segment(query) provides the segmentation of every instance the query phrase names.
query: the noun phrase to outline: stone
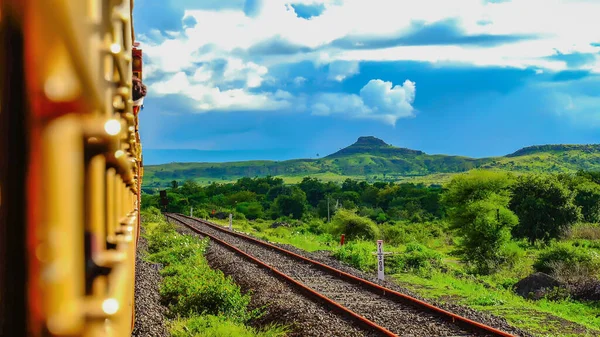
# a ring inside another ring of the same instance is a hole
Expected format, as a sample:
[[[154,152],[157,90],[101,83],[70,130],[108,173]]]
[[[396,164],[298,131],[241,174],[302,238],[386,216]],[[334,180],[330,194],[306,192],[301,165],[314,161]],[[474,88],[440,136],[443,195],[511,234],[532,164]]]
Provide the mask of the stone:
[[[514,285],[514,291],[522,297],[530,299],[538,300],[544,297],[545,294],[552,290],[556,287],[563,287],[563,284],[554,278],[544,273],[537,272],[521,280]]]

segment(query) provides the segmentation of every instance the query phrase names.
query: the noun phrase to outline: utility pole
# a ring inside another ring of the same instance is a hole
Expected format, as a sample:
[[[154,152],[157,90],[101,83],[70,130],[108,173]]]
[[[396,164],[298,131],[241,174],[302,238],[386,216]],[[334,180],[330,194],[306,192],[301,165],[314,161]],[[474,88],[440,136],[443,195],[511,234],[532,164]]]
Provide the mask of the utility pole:
[[[328,224],[330,221],[330,213],[329,200],[330,200],[328,195],[327,200],[327,212]]]

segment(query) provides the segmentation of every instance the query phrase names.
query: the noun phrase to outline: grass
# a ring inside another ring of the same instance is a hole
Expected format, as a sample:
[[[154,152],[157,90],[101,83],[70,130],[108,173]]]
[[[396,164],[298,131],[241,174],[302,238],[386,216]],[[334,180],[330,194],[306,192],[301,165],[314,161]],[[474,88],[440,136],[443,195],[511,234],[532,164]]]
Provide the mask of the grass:
[[[271,325],[261,329],[250,327],[248,323],[262,314],[260,310],[250,310],[248,306],[250,302],[250,294],[243,294],[237,285],[220,271],[211,269],[204,255],[209,240],[201,240],[194,236],[180,234],[158,214],[145,213],[143,225],[145,230],[144,236],[148,242],[148,261],[161,264],[165,267],[160,272],[163,277],[160,287],[161,302],[169,308],[168,316],[173,320],[168,323],[171,335],[175,337],[224,336],[242,336],[275,337],[284,336],[288,328],[278,325]]]
[[[506,318],[509,323],[541,336],[586,336],[585,328],[594,330],[594,334],[600,334],[600,304],[596,302],[585,303],[567,299],[553,301],[546,299],[535,301],[527,300],[517,295],[510,290],[517,281],[533,272],[532,265],[542,250],[532,247],[523,248],[525,243],[513,242],[509,248],[519,251],[518,257],[513,264],[488,276],[475,276],[467,274],[462,263],[451,254],[454,242],[451,236],[437,228],[443,224],[429,223],[410,224],[396,223],[395,227],[400,229],[400,237],[386,237],[385,251],[396,253],[386,257],[386,273],[400,284],[427,299],[460,304]],[[261,221],[234,220],[233,225],[235,229],[272,242],[287,244],[309,251],[324,250],[331,251],[333,256],[361,270],[372,272],[376,269],[375,241],[351,241],[342,247],[339,246],[339,240],[326,233],[315,234],[306,229],[311,226],[299,223],[291,227],[270,228],[271,221]],[[577,242],[589,244],[599,242],[579,239],[567,241],[573,244]],[[229,220],[216,220],[220,225],[227,226]]]
[[[332,250],[338,242],[330,235],[323,234],[319,235],[309,232],[303,228],[293,227],[286,227],[270,228],[271,222],[263,220],[252,221],[242,220],[233,220],[232,227],[236,230],[249,234],[261,239],[280,244],[288,244],[307,251],[312,252],[320,250]],[[209,220],[225,227],[229,226],[229,220],[211,219]]]
[[[513,325],[543,336],[583,336],[582,331],[559,320],[550,318],[550,316],[556,316],[563,319],[580,324],[590,329],[600,329],[600,317],[597,317],[600,307],[599,303],[585,303],[569,300],[552,301],[545,299],[534,301],[527,300],[502,287],[490,287],[488,282],[482,283],[475,280],[463,279],[441,272],[433,272],[428,278],[409,273],[396,274],[392,277],[401,285],[429,299],[442,300],[450,299],[454,302],[504,317]]]

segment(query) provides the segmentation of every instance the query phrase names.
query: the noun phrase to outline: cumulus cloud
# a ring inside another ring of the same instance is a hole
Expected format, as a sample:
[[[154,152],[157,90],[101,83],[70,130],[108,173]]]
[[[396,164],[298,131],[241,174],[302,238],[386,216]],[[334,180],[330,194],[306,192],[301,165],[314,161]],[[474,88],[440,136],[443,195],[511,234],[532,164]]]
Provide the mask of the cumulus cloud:
[[[392,82],[383,81],[379,79],[373,79],[366,84],[360,91],[359,95],[354,94],[334,93],[327,93],[318,95],[311,107],[313,115],[324,115],[343,114],[355,118],[364,118],[378,120],[394,126],[398,119],[414,116],[414,109],[412,105],[415,99],[416,93],[415,83],[407,79],[402,85],[397,85],[393,86]]]
[[[367,61],[415,61],[435,63],[458,63],[478,66],[531,67],[540,72],[583,71],[600,74],[600,47],[596,33],[600,28],[595,13],[600,12],[600,1],[549,1],[545,0],[499,1],[463,0],[459,2],[432,0],[409,1],[399,0],[295,0],[288,2],[277,0],[214,0],[204,1],[182,0],[174,10],[165,11],[168,15],[168,24],[159,24],[153,29],[143,28],[140,37],[143,45],[146,68],[145,80],[160,94],[171,92],[189,97],[201,111],[237,109],[245,102],[249,109],[277,110],[287,105],[297,107],[310,106],[314,114],[330,114],[352,111],[352,116],[379,119],[394,124],[399,119],[413,114],[414,82],[394,86],[389,82],[374,80],[368,83],[359,94],[313,94],[304,101],[294,95],[285,98],[273,88],[264,89],[273,83],[287,83],[299,90],[306,81],[326,77],[330,80],[340,82],[360,72],[359,63]],[[302,62],[315,64],[315,71],[326,71],[322,77],[306,74],[289,74],[284,71],[274,72],[284,78],[275,78],[270,69],[279,69]],[[556,17],[561,17],[561,24],[556,24]]]
[[[408,6],[402,0],[345,0],[299,0],[291,2],[294,6],[279,0],[246,0],[243,6],[218,10],[209,6],[190,6],[181,19],[182,34],[165,40],[165,31],[156,36],[162,57],[159,62],[176,73],[190,63],[185,57],[204,60],[238,54],[251,61],[267,66],[279,63],[293,63],[305,60],[321,62],[323,54],[328,55],[328,62],[339,60],[365,61],[408,60],[431,62],[458,62],[486,66],[533,67],[554,70],[563,70],[580,67],[585,65],[550,58],[557,51],[563,54],[586,53],[598,53],[597,35],[600,25],[594,14],[600,11],[600,1],[554,1],[540,0],[487,2],[479,0],[465,0],[458,2],[431,0],[421,0]],[[309,20],[298,16],[297,9],[319,8]],[[600,73],[600,59],[585,66]],[[213,46],[210,52],[201,51],[206,46]],[[556,24],[556,17],[561,17],[561,24]]]

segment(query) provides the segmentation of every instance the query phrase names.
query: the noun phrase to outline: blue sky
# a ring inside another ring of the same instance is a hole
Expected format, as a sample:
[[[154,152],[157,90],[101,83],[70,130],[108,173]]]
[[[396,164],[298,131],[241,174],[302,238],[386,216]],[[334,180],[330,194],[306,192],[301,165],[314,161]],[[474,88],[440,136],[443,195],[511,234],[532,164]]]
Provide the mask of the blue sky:
[[[229,161],[233,160],[311,158],[326,155],[352,143],[360,136],[373,135],[393,145],[434,153],[455,154],[476,157],[503,155],[529,145],[557,143],[600,143],[600,25],[595,13],[600,13],[600,2],[587,0],[522,0],[504,1],[462,0],[458,2],[427,0],[412,1],[392,0],[136,0],[134,12],[136,36],[144,52],[144,82],[149,86],[141,121],[141,133],[147,164],[176,161]]]

